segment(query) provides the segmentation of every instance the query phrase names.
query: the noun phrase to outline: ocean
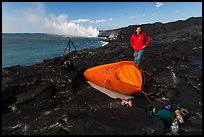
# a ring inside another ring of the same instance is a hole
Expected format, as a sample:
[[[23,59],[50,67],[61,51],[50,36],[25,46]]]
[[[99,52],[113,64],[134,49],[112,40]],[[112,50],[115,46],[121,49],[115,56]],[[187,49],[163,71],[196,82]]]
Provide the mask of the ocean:
[[[15,66],[16,65],[27,66],[43,62],[44,59],[50,59],[55,57],[62,56],[65,49],[69,40],[70,39],[71,39],[75,46],[77,50],[79,50],[87,48],[96,48],[102,46],[103,46],[107,43],[102,40],[105,38],[97,37],[93,38],[71,37],[65,37],[60,35],[56,35],[39,33],[3,33],[2,36],[2,68],[7,67]],[[72,45],[71,47],[71,51],[75,50]],[[66,54],[67,52],[68,54],[68,48],[67,50]]]

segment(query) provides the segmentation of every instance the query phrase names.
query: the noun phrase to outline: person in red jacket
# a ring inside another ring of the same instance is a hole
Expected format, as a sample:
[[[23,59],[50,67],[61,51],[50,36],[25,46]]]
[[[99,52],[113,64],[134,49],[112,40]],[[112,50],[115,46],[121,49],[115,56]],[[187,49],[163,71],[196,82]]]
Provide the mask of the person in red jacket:
[[[133,34],[130,39],[130,44],[134,49],[134,60],[135,64],[139,67],[140,63],[141,60],[144,52],[144,49],[148,46],[150,42],[150,38],[144,33],[141,31],[141,27],[139,26],[137,26],[136,29],[136,33]]]

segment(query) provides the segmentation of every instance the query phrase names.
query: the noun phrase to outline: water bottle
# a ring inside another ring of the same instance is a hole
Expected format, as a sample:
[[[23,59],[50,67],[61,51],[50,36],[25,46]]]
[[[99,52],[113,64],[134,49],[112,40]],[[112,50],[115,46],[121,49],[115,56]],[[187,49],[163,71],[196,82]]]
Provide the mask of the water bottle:
[[[179,123],[183,123],[184,121],[182,116],[180,112],[180,110],[176,110],[175,112],[177,120],[178,118]]]
[[[179,131],[179,127],[178,120],[177,119],[173,119],[175,120],[173,121],[171,126],[170,127],[171,133],[174,133],[172,134],[177,135]]]

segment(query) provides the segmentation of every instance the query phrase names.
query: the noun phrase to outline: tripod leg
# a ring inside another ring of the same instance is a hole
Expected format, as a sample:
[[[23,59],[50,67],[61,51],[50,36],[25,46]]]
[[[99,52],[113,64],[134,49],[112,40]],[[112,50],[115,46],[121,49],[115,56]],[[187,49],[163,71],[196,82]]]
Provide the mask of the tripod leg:
[[[75,50],[77,50],[73,42],[71,41],[73,46]]]
[[[67,51],[68,45],[70,48],[70,39],[69,42],[68,42],[66,47],[62,56],[64,56],[66,51]],[[62,58],[61,56],[59,63],[57,64],[60,65]]]

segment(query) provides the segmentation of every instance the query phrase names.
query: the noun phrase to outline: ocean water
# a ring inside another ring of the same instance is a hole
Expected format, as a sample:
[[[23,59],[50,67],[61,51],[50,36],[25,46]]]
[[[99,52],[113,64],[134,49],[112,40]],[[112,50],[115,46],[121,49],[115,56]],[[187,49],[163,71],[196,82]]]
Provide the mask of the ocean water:
[[[69,40],[70,39],[72,40],[77,50],[88,48],[95,48],[108,44],[103,41],[104,38],[98,38],[100,37],[92,38],[85,38],[75,37],[69,38],[64,36],[39,33],[33,34],[29,33],[13,34],[4,34],[6,33],[2,34],[2,68],[17,65],[25,66],[32,65],[34,64],[43,62],[44,59],[49,59],[63,55],[63,53]],[[73,46],[71,46],[71,50],[73,51],[74,50]],[[67,52],[68,54],[68,48],[67,50],[66,54]]]

